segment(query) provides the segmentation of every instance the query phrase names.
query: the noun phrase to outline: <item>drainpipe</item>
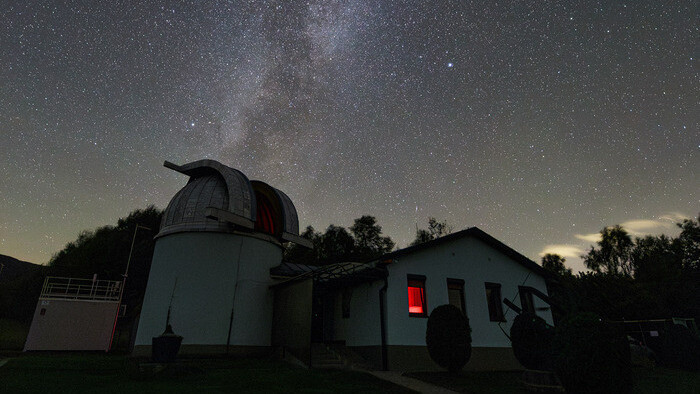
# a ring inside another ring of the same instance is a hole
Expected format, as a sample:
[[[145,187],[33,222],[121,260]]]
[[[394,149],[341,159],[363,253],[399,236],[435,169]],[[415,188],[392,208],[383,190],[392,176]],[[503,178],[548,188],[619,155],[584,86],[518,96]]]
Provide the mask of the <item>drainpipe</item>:
[[[379,291],[380,315],[381,339],[381,346],[382,368],[384,371],[388,370],[387,348],[386,333],[386,327],[385,304],[386,292],[388,285],[388,281],[386,276],[383,278],[384,284]]]

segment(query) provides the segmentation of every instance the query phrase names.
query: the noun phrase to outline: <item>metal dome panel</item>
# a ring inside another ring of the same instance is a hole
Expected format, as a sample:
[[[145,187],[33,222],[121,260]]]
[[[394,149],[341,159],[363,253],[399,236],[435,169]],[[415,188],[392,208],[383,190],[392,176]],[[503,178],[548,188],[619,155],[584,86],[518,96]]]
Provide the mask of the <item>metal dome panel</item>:
[[[182,166],[178,166],[166,161],[164,166],[190,176],[188,183],[173,197],[164,213],[158,236],[185,231],[202,231],[229,232],[233,231],[233,226],[225,221],[221,221],[207,217],[206,212],[211,208],[228,212],[239,217],[244,221],[254,221],[255,215],[255,203],[253,190],[247,177],[239,171],[212,160],[200,160]]]

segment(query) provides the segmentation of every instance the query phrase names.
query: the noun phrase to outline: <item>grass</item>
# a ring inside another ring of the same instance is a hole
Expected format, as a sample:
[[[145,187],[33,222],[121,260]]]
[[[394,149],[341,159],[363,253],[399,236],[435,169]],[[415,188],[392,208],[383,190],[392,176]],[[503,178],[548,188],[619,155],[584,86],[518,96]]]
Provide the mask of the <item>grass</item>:
[[[156,393],[228,392],[245,393],[259,392],[280,393],[296,392],[303,393],[411,392],[403,388],[361,372],[331,370],[305,370],[296,368],[284,362],[272,360],[230,359],[206,360],[187,360],[169,367],[157,373],[140,372],[136,361],[123,356],[97,354],[75,355],[37,355],[31,354],[12,359],[0,369],[0,392],[45,393],[92,393],[98,391],[102,393],[121,393],[125,392]]]
[[[28,333],[29,328],[28,325],[23,324],[14,320],[4,319],[0,319],[0,350],[22,350]]]
[[[518,371],[498,372],[481,372],[463,371],[458,375],[454,375],[444,372],[428,372],[410,373],[406,375],[463,393],[529,393],[520,381],[522,373]],[[638,394],[667,393],[697,393],[700,386],[700,373],[659,367],[654,368],[636,367],[632,370],[635,384],[633,393]]]
[[[463,371],[456,375],[445,372],[417,372],[404,374],[407,376],[421,380],[459,392],[468,393],[530,393],[523,385],[520,380],[522,373],[521,371]]]

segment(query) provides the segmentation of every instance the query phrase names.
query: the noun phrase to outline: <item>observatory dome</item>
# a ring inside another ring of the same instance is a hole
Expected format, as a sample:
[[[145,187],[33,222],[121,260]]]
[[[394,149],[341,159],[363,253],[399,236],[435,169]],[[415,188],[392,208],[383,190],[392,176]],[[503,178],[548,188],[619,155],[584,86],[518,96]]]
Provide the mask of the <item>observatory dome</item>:
[[[164,212],[158,237],[174,233],[187,232],[219,232],[230,233],[236,231],[250,231],[268,234],[281,241],[298,241],[299,235],[297,212],[292,202],[286,194],[260,181],[251,181],[241,172],[213,160],[200,160],[180,166],[165,161],[165,166],[186,175],[190,176],[188,183],[173,197]]]

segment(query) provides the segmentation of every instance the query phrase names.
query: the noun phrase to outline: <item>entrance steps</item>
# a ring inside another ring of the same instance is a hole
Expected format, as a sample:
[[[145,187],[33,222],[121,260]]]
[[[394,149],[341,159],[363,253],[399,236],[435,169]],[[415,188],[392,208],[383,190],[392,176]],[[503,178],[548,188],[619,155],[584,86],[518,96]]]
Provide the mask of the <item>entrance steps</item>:
[[[342,356],[335,351],[328,345],[321,343],[313,343],[311,347],[311,368],[328,369],[342,369],[346,368],[346,363]]]

